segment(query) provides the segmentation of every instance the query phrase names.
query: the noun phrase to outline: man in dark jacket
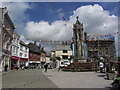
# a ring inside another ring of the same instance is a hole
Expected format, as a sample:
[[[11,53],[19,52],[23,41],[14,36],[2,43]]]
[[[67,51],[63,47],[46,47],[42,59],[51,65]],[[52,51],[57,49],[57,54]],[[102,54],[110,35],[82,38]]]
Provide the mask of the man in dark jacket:
[[[8,64],[5,64],[5,71],[9,70],[8,69]]]
[[[47,71],[48,66],[47,62],[44,66],[45,70],[46,73]]]

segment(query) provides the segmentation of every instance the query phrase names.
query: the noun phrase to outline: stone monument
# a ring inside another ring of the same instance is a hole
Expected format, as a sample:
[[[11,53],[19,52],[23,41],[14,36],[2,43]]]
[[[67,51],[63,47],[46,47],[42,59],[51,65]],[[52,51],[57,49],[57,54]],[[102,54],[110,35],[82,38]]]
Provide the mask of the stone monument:
[[[77,19],[75,24],[73,24],[73,35],[74,49],[74,61],[76,62],[81,61],[85,61],[85,58],[84,60],[85,56],[85,52],[84,45],[85,38],[83,26],[83,22],[82,24],[78,19],[79,18],[77,15],[76,19]]]

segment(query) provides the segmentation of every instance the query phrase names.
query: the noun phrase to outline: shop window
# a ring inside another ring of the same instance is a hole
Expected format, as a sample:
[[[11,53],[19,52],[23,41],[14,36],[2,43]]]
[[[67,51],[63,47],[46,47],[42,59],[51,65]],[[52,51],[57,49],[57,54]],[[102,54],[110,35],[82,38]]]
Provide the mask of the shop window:
[[[27,54],[25,54],[25,57],[27,57]]]
[[[16,47],[16,55],[18,52],[18,47]]]
[[[15,47],[13,45],[13,53],[15,53]]]
[[[20,53],[21,58],[22,57],[22,53]]]
[[[23,50],[23,46],[20,45],[20,50],[24,51]]]
[[[27,52],[27,48],[25,48],[25,52]]]

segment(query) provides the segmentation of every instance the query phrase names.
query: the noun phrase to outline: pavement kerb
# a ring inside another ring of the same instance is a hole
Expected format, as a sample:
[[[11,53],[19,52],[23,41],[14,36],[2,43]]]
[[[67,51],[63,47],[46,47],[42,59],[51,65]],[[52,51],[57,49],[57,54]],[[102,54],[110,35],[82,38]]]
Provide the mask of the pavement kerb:
[[[1,75],[4,75],[14,70],[10,70],[6,72],[4,71],[0,72],[3,74]]]

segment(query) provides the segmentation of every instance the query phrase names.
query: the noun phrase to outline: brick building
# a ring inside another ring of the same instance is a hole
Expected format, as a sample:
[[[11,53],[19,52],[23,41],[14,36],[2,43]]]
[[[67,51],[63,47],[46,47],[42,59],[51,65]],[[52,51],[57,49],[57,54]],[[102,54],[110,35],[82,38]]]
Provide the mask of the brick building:
[[[36,68],[39,64],[40,66],[41,61],[40,63],[40,54],[41,50],[40,52],[40,46],[36,45],[36,42],[32,43],[31,42],[28,44],[29,50],[29,65],[31,66],[35,66]]]
[[[7,8],[0,8],[0,22],[1,26],[0,24],[1,28],[0,26],[1,31],[2,39],[1,37],[2,43],[2,59],[0,65],[2,65],[3,71],[4,69],[5,64],[9,65],[8,66],[8,71],[11,67],[11,61],[12,47],[12,40],[13,38],[12,37],[15,27],[13,23],[8,14]]]
[[[46,52],[43,50],[41,50],[40,57],[41,67],[43,67],[46,62],[47,64],[46,59]]]

